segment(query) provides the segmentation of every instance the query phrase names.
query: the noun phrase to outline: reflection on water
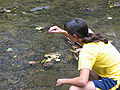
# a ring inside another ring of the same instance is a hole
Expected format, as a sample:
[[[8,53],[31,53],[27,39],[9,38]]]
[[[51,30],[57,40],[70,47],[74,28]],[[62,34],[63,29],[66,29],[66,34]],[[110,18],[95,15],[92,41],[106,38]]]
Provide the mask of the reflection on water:
[[[119,41],[120,31],[119,32],[120,24],[120,18],[119,11],[120,13],[120,8],[110,8],[108,1],[100,0],[91,0],[93,1],[87,0],[51,0],[0,0],[0,73],[0,89],[17,90],[22,90],[26,89],[31,90],[64,90],[68,89],[69,85],[66,85],[60,88],[59,88],[55,86],[57,78],[68,78],[73,77],[79,75],[77,71],[77,60],[76,62],[73,56],[73,53],[70,52],[71,46],[67,41],[67,40],[63,35],[49,34],[47,30],[48,30],[50,26],[57,25],[63,28],[64,23],[69,20],[74,18],[78,18],[80,17],[85,19],[88,23],[91,28],[94,32],[100,32],[105,35],[111,40],[115,42],[115,45],[120,52],[119,44],[120,46],[120,39]],[[54,53],[57,52],[61,53],[60,62],[55,62],[53,66],[48,69],[47,67],[44,71],[41,62],[44,58],[44,54]],[[28,12],[32,9],[37,7],[40,6],[44,7],[49,6],[49,8],[47,9],[42,9],[38,11],[32,12]],[[34,65],[29,65],[29,61],[32,61],[39,62]],[[36,30],[36,27],[44,27],[44,29],[42,30]],[[114,0],[114,2],[116,2],[120,3],[118,0]]]

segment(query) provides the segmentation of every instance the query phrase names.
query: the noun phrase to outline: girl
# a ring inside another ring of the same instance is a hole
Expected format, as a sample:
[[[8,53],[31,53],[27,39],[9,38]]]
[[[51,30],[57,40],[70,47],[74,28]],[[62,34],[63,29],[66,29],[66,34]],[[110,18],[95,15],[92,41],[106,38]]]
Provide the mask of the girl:
[[[100,34],[96,34],[92,33],[89,32],[87,23],[83,19],[79,18],[78,18],[68,21],[64,26],[64,30],[56,26],[51,27],[49,30],[50,33],[58,33],[63,34],[69,38],[74,42],[80,43],[83,47],[79,54],[78,69],[78,70],[80,73],[81,74],[77,77],[68,79],[58,79],[56,85],[59,87],[65,84],[69,84],[72,85],[69,89],[70,90],[118,90],[120,89],[119,84],[120,86],[120,54],[116,48],[104,37]],[[88,81],[90,72],[93,68],[97,74],[101,77],[100,80],[98,80]]]

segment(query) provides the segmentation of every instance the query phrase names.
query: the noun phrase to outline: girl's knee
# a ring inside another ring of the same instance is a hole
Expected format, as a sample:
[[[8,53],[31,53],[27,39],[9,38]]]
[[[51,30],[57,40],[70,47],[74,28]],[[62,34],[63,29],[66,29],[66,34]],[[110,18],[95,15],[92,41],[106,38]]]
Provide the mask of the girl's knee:
[[[74,90],[74,86],[70,86],[69,90]]]
[[[96,90],[95,86],[93,82],[94,81],[89,81],[85,87],[80,87],[72,85],[69,89],[70,90]]]

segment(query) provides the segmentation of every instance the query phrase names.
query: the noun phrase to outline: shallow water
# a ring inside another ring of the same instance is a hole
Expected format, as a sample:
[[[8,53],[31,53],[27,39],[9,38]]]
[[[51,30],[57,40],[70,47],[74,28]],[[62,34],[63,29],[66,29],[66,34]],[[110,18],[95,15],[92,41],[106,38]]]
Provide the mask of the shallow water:
[[[56,80],[59,78],[68,78],[78,76],[79,74],[77,71],[77,60],[76,62],[73,56],[73,53],[69,51],[71,49],[71,45],[66,41],[68,41],[63,35],[53,34],[49,34],[48,31],[49,27],[56,25],[62,28],[65,22],[71,19],[80,17],[85,19],[88,23],[91,29],[95,32],[99,33],[99,32],[108,37],[108,39],[113,41],[115,42],[115,46],[120,52],[120,47],[119,49],[120,43],[120,14],[120,7],[116,8],[110,8],[110,5],[109,5],[107,0],[68,0],[32,0],[0,0],[0,7],[1,11],[0,16],[0,90],[68,90],[69,85],[66,85],[60,88],[56,87]],[[41,62],[44,58],[44,55],[50,53],[56,53],[54,52],[59,52],[62,54],[60,58],[62,60],[59,62],[55,62],[53,66],[50,68],[48,68],[43,71]],[[51,7],[48,9],[34,12],[30,12],[28,11],[38,6],[47,6]],[[41,26],[46,28],[40,32],[40,31],[36,30],[36,26]],[[34,65],[33,66],[29,65],[28,61],[35,61],[38,63]],[[120,3],[119,0],[114,0],[114,2],[116,2]],[[11,11],[2,11],[6,9]],[[108,17],[112,17],[112,19],[107,19]]]

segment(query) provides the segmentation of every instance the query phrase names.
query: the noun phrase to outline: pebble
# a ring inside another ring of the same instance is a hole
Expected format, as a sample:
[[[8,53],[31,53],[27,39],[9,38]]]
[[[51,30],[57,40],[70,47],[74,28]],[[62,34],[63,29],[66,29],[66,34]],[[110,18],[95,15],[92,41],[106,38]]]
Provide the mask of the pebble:
[[[29,64],[33,65],[37,63],[34,61],[29,61]]]

